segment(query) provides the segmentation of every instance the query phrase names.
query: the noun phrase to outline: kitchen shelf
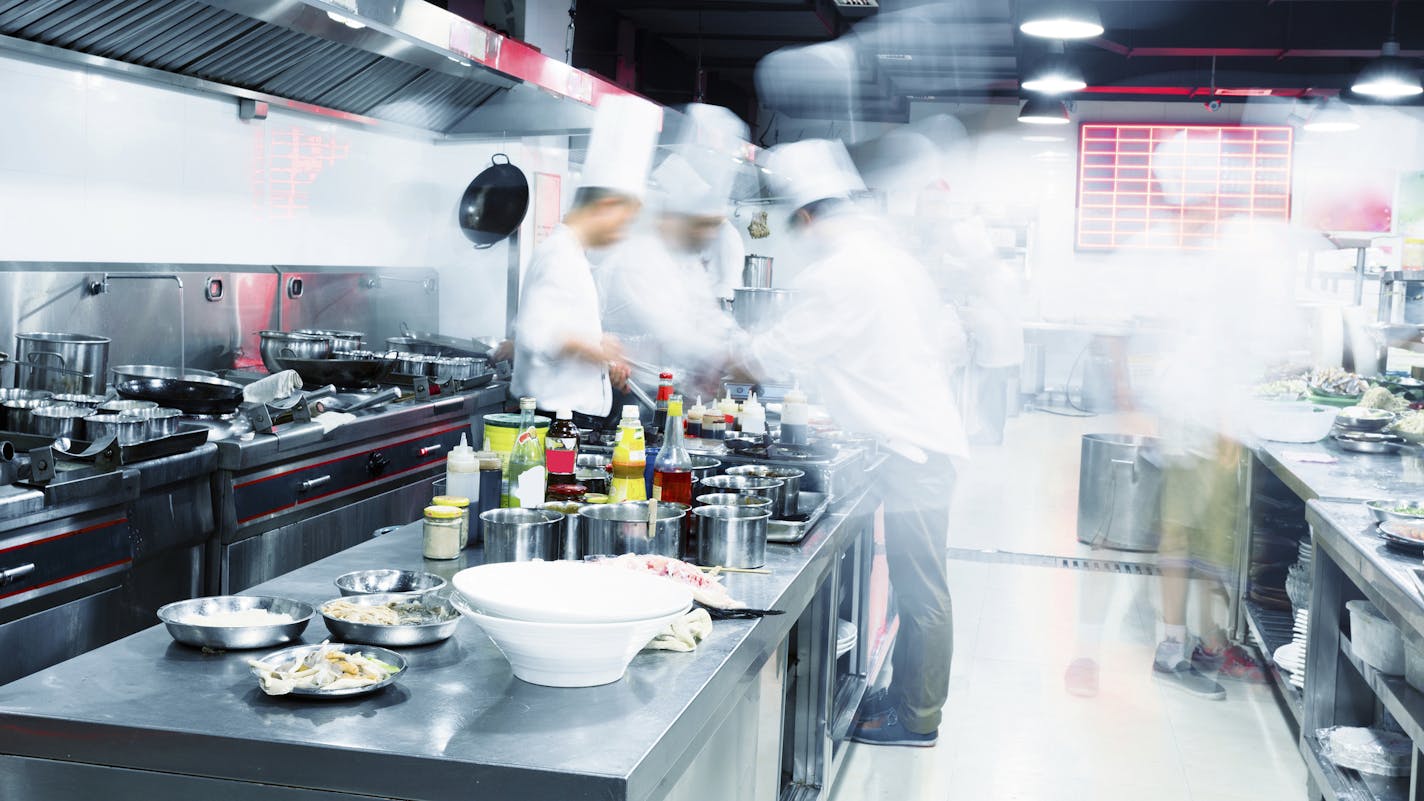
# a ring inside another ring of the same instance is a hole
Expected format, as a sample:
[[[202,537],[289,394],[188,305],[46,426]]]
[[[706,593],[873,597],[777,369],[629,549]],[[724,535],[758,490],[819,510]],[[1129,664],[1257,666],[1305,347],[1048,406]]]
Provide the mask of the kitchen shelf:
[[[1340,640],[1340,651],[1361,675],[1371,690],[1418,747],[1424,746],[1424,695],[1408,685],[1402,677],[1389,676],[1366,664],[1354,654],[1351,640],[1342,634]]]
[[[1248,628],[1262,651],[1260,655],[1262,664],[1270,675],[1294,720],[1297,730],[1303,723],[1303,692],[1290,683],[1287,674],[1274,663],[1274,654],[1277,649],[1293,641],[1294,618],[1291,613],[1277,610],[1267,609],[1247,599],[1244,604]]]
[[[1316,786],[1327,801],[1393,801],[1393,798],[1376,796],[1358,772],[1341,770],[1326,758],[1313,732],[1302,736],[1303,747],[1302,752],[1308,771]]]

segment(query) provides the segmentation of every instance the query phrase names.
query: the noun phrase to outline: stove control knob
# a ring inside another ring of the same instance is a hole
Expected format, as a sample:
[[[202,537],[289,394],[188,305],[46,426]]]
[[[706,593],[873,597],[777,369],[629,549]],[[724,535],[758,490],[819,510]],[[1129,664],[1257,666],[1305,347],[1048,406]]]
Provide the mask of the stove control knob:
[[[368,457],[367,469],[371,476],[378,477],[384,474],[390,465],[390,459],[379,452],[374,452]]]

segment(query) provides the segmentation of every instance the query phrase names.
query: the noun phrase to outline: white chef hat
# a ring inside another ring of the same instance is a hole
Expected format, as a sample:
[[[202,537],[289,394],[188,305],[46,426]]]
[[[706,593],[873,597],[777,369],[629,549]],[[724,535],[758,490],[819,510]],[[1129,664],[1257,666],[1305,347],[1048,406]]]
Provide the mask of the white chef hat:
[[[653,172],[653,179],[658,188],[661,201],[661,208],[664,213],[701,216],[714,216],[726,214],[730,182],[724,187],[715,187],[707,181],[701,171],[697,170],[690,161],[677,153],[672,153]]]
[[[580,188],[603,188],[638,198],[644,197],[648,175],[662,120],[662,108],[651,102],[634,96],[614,95],[603,98],[596,109],[594,124],[583,167]]]
[[[817,201],[834,198],[845,198],[867,189],[843,144],[838,140],[810,139],[779,145],[770,150],[766,169],[776,194],[791,199],[792,209],[799,209]]]
[[[732,190],[738,175],[744,168],[743,162],[749,130],[747,124],[727,108],[694,102],[681,108],[682,118],[669,148],[674,154],[663,162],[668,168],[660,177],[656,170],[653,177],[665,194],[663,208],[665,212],[703,216],[725,215]],[[697,180],[693,180],[688,171],[696,172]]]

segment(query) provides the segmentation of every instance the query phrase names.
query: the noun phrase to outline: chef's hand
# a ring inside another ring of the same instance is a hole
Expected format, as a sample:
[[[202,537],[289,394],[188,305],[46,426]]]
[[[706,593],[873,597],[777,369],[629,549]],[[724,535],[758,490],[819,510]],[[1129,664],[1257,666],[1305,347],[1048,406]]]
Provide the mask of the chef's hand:
[[[621,360],[609,361],[609,375],[611,384],[617,389],[621,391],[626,390],[631,374],[631,369],[627,362]]]
[[[506,339],[499,344],[490,354],[490,360],[492,364],[509,361],[512,361],[514,354],[514,341],[511,339]]]

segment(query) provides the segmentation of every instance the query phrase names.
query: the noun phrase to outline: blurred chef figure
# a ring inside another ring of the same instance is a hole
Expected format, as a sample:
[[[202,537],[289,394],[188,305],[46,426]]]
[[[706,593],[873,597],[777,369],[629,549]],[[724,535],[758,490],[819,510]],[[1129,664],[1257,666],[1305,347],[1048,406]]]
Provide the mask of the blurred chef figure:
[[[640,210],[661,120],[661,110],[650,102],[630,97],[606,97],[597,109],[581,181],[565,219],[536,250],[523,280],[516,330],[512,391],[518,396],[533,396],[543,410],[569,409],[579,414],[597,418],[608,416],[612,405],[612,386],[625,383],[629,372],[616,338],[606,335],[601,324],[599,298],[588,253],[591,248],[606,248],[620,241]]]
[[[655,213],[602,261],[598,273],[606,329],[618,335],[625,346],[633,380],[648,390],[656,387],[660,370],[671,369],[683,395],[712,397],[719,391],[727,339],[735,326],[718,299],[731,296],[731,286],[739,280],[743,252],[739,234],[731,228],[732,246],[725,243],[729,195],[741,164],[732,157],[745,145],[746,125],[727,109],[697,104],[686,107],[683,129],[676,134],[672,151],[653,173],[654,193],[649,202]]]
[[[806,140],[773,148],[767,168],[795,209],[792,222],[809,262],[794,279],[792,304],[772,328],[751,338],[746,347],[749,370],[769,379],[796,374],[842,428],[877,436],[889,459],[876,478],[885,504],[885,535],[891,582],[899,603],[900,622],[889,689],[872,695],[862,706],[853,738],[869,744],[933,746],[948,692],[953,634],[945,555],[949,504],[955,477],[954,460],[968,455],[960,414],[951,394],[945,351],[951,333],[944,331],[938,293],[924,267],[899,247],[880,222],[863,213],[851,201],[852,194],[865,188],[841,143],[824,140]]]

